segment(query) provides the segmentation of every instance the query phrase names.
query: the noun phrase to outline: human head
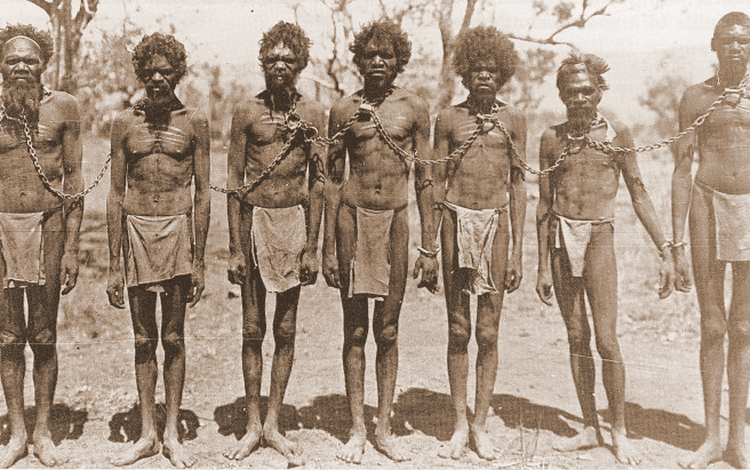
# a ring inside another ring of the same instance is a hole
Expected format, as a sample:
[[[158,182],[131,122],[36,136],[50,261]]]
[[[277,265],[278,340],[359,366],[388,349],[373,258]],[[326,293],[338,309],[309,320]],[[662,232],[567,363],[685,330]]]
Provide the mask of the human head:
[[[733,26],[738,25],[750,29],[750,18],[745,13],[734,11],[723,16],[716,24],[711,42],[711,51],[717,51],[718,41],[720,39],[721,33]]]
[[[382,19],[365,25],[360,32],[355,35],[352,43],[349,48],[354,55],[353,61],[358,68],[360,74],[364,74],[366,65],[366,50],[368,45],[372,42],[376,45],[383,47],[389,46],[393,48],[395,63],[394,72],[397,74],[403,71],[411,56],[411,44],[406,33],[402,31],[401,26],[387,19]]]
[[[187,72],[187,55],[183,44],[172,35],[167,35],[156,32],[150,35],[144,35],[140,42],[135,48],[132,55],[132,60],[136,75],[141,82],[146,84],[151,77],[150,62],[154,55],[160,55],[164,57],[172,67],[174,72],[168,83],[173,89]]]
[[[601,58],[592,54],[581,54],[573,51],[562,63],[557,72],[557,86],[561,100],[566,106],[569,120],[579,125],[588,124],[596,115],[598,105],[602,97],[602,91],[609,89],[602,75],[610,69],[607,63]]]
[[[748,64],[750,60],[750,19],[746,14],[739,12],[731,12],[720,19],[715,28],[711,44],[712,50],[716,53],[719,64],[719,76],[730,82],[746,75]]]
[[[494,67],[494,71],[490,71],[494,82],[496,82],[496,93],[512,77],[515,72],[518,61],[518,57],[513,43],[508,37],[492,26],[481,26],[461,32],[456,39],[453,61],[454,70],[462,79],[463,85],[472,92],[472,76],[479,72],[477,65],[484,64]]]
[[[264,33],[260,43],[259,59],[263,68],[267,89],[272,90],[283,88],[293,88],[299,74],[307,65],[309,61],[309,54],[310,40],[298,25],[281,21]]]

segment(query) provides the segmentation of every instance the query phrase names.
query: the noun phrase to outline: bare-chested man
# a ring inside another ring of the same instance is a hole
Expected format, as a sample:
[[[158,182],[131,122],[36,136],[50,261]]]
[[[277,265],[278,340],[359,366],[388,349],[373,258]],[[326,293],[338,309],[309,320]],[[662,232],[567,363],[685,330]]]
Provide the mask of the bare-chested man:
[[[255,183],[263,172],[280,156],[285,145],[291,138],[291,149],[283,158],[282,162],[254,187],[228,196],[228,211],[230,238],[229,281],[241,286],[243,309],[243,336],[242,359],[247,405],[247,431],[236,447],[225,454],[230,459],[243,460],[263,440],[296,464],[302,464],[299,448],[279,432],[278,417],[292,368],[295,345],[296,319],[301,285],[315,284],[319,266],[317,251],[323,203],[324,171],[320,149],[305,141],[305,130],[294,130],[294,125],[313,126],[322,131],[325,125],[324,110],[298,93],[295,86],[299,74],[308,64],[310,40],[298,25],[280,22],[262,36],[259,56],[266,80],[266,91],[236,106],[233,117],[229,150],[227,185],[232,188]],[[277,293],[273,324],[275,348],[272,367],[268,409],[265,423],[261,423],[259,404],[263,364],[262,345],[266,330],[265,300],[267,292]]]
[[[675,153],[675,167],[672,182],[673,226],[677,289],[684,292],[690,290],[689,269],[684,248],[686,219],[689,212],[689,223],[693,271],[701,317],[700,367],[703,387],[706,440],[696,453],[680,464],[689,468],[704,468],[714,461],[723,460],[738,468],[746,468],[750,465],[745,454],[744,435],[750,366],[750,144],[750,90],[747,83],[748,65],[750,58],[750,18],[742,12],[726,14],[716,25],[711,45],[719,61],[717,75],[687,89],[680,104],[679,121],[681,130],[689,127],[700,116],[726,91],[726,98],[699,128],[678,142]],[[726,449],[721,449],[720,414],[725,355],[724,344],[726,333],[729,337],[728,356],[726,364],[729,388],[729,434]],[[732,298],[727,316],[724,297],[724,280],[727,261],[732,265]],[[697,143],[700,164],[693,183],[691,171]]]
[[[494,447],[485,426],[498,368],[498,328],[505,290],[512,293],[519,287],[522,276],[522,242],[526,205],[524,172],[511,150],[511,144],[517,151],[517,157],[525,158],[526,124],[524,115],[519,110],[496,99],[498,91],[513,76],[518,58],[512,42],[494,27],[477,27],[458,36],[453,61],[455,69],[470,93],[466,101],[439,113],[435,130],[436,159],[446,158],[463,145],[481,127],[480,134],[465,153],[456,155],[449,164],[435,167],[435,201],[442,202],[436,206],[442,216],[441,236],[444,284],[449,323],[448,372],[456,419],[453,437],[441,456],[459,459],[470,438],[477,453],[483,459],[494,459]],[[476,392],[474,418],[470,428],[467,417],[468,344],[471,338],[470,294],[478,295],[475,334],[478,347],[476,366]],[[510,235],[509,224],[512,229],[513,253],[508,257]],[[503,125],[512,141],[499,127]]]
[[[172,36],[156,33],[144,37],[132,53],[135,73],[146,87],[146,97],[132,109],[124,111],[113,124],[111,140],[112,165],[110,194],[107,203],[107,211],[110,257],[110,277],[107,291],[110,303],[117,308],[125,308],[123,288],[126,284],[135,336],[135,366],[142,424],[141,438],[111,460],[114,465],[126,465],[159,452],[160,444],[156,426],[155,391],[158,370],[156,352],[159,336],[155,315],[157,293],[161,293],[161,340],[164,353],[164,380],[166,396],[166,423],[163,438],[163,452],[175,467],[188,467],[195,461],[182,447],[178,433],[178,419],[185,374],[184,318],[186,304],[195,305],[201,297],[204,287],[204,251],[210,215],[209,175],[210,171],[208,122],[198,111],[184,107],[174,93],[174,88],[186,72],[186,53],[183,45]]]
[[[571,451],[602,445],[595,399],[595,368],[591,348],[591,331],[584,301],[587,296],[593,319],[597,350],[602,360],[602,375],[609,406],[613,452],[620,462],[630,465],[640,463],[641,457],[626,436],[625,415],[625,370],[617,336],[617,273],[613,241],[615,200],[621,173],[625,181],[636,213],[662,255],[659,296],[663,298],[671,294],[673,270],[670,244],[662,233],[650,198],[644,186],[635,152],[617,153],[595,149],[592,144],[597,142],[619,147],[633,147],[633,140],[628,128],[618,121],[610,120],[598,113],[597,107],[607,86],[602,74],[609,69],[604,60],[593,55],[574,53],[563,61],[557,75],[558,95],[567,108],[567,122],[550,128],[542,136],[540,148],[540,168],[552,167],[568,145],[571,149],[563,163],[547,176],[540,177],[540,199],[537,212],[539,256],[537,292],[541,300],[551,306],[552,284],[568,333],[572,374],[583,416],[584,430],[577,436],[556,448],[561,451]]]
[[[48,423],[57,380],[56,324],[60,292],[64,295],[73,289],[77,282],[79,234],[83,208],[83,199],[62,199],[49,188],[71,194],[82,190],[80,123],[76,99],[65,93],[49,91],[41,85],[41,76],[53,52],[52,36],[29,25],[16,25],[0,30],[2,86],[0,114],[0,152],[3,162],[0,166],[0,269],[2,276],[0,291],[0,370],[12,436],[0,455],[0,468],[7,468],[27,453],[27,434],[24,416],[24,384],[25,366],[24,349],[27,341],[33,353],[33,375],[36,416],[33,434],[33,452],[43,464],[49,466],[62,465],[66,460],[56,450],[51,438]],[[50,187],[43,183],[32,162],[33,150]],[[24,129],[25,122],[29,126],[32,142],[28,144]],[[24,313],[24,291],[28,308],[28,322]]]
[[[393,460],[400,461],[406,459],[391,433],[390,423],[398,366],[398,328],[400,311],[406,285],[408,254],[407,186],[410,164],[407,154],[415,153],[422,158],[430,156],[429,141],[430,124],[427,104],[419,97],[393,85],[394,80],[408,62],[411,52],[411,42],[397,24],[384,20],[367,25],[355,37],[350,49],[354,54],[354,61],[364,79],[364,88],[338,102],[330,111],[329,134],[333,135],[342,130],[360,108],[360,115],[337,143],[329,146],[323,269],[328,285],[340,289],[344,316],[343,366],[352,419],[350,439],[337,456],[344,461],[361,463],[367,436],[364,411],[365,346],[369,327],[368,299],[374,296],[373,331],[377,346],[376,371],[378,386],[378,410],[374,446]],[[437,244],[431,204],[431,185],[429,168],[417,164],[415,183],[422,226],[422,244],[414,275],[422,270],[422,285],[434,291],[437,283]],[[351,175],[344,181],[345,159],[348,152]],[[394,147],[388,146],[383,133],[392,138]],[[383,132],[379,131],[375,123],[375,115],[383,126]]]

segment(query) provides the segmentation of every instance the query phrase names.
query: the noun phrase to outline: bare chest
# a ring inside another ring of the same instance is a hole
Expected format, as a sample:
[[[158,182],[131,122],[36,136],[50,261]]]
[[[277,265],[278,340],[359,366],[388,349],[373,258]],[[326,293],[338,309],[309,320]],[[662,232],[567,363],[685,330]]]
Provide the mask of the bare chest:
[[[193,155],[193,140],[191,134],[179,126],[174,125],[162,126],[157,126],[144,123],[139,123],[132,127],[126,141],[126,146],[131,162],[153,154],[159,154],[166,155],[175,160],[182,161]]]

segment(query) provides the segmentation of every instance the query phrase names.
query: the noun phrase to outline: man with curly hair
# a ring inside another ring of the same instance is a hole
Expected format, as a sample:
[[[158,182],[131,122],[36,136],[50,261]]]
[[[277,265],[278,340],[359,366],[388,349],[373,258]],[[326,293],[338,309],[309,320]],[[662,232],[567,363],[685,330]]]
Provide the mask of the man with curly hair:
[[[143,37],[133,52],[134,71],[146,87],[146,97],[132,109],[122,112],[113,123],[111,142],[112,163],[110,192],[107,202],[107,216],[110,254],[109,284],[107,289],[110,305],[125,309],[124,292],[126,284],[135,337],[135,368],[142,424],[140,440],[111,459],[114,465],[128,465],[159,452],[160,445],[156,424],[155,391],[158,369],[156,352],[159,336],[155,316],[157,293],[161,293],[161,341],[164,352],[164,381],[166,396],[166,421],[163,438],[163,452],[177,468],[189,467],[194,462],[181,445],[178,433],[178,419],[185,374],[184,324],[186,303],[193,307],[200,300],[204,287],[204,252],[209,222],[210,205],[209,182],[210,169],[208,120],[196,110],[186,108],[173,92],[186,70],[186,53],[183,45],[171,35],[154,34]]]
[[[745,448],[745,434],[748,387],[750,380],[750,263],[750,165],[747,158],[750,145],[750,90],[748,65],[750,61],[750,18],[743,12],[730,12],[720,19],[715,27],[710,49],[716,53],[719,65],[715,76],[686,89],[679,110],[679,125],[681,130],[691,126],[725,92],[726,99],[700,126],[678,142],[674,154],[675,165],[672,180],[672,212],[677,291],[690,291],[689,265],[685,253],[685,221],[689,218],[692,263],[701,320],[700,366],[703,390],[706,436],[704,444],[682,464],[686,468],[705,468],[713,462],[722,460],[737,468],[750,468]],[[728,351],[726,362],[729,402],[729,428],[726,449],[721,446],[721,407],[725,357],[725,339],[728,335]],[[724,282],[727,262],[732,266],[732,293],[728,313],[725,305]],[[693,182],[692,167],[696,150],[699,156],[699,165]]]
[[[568,334],[571,370],[583,416],[584,430],[575,437],[555,448],[560,451],[572,451],[603,445],[597,414],[595,395],[595,366],[590,344],[591,331],[584,301],[587,296],[593,320],[597,349],[601,358],[603,382],[609,404],[613,453],[619,462],[632,465],[640,462],[641,457],[627,437],[625,422],[625,369],[617,337],[617,273],[614,248],[614,219],[615,201],[621,173],[629,192],[634,210],[661,254],[659,297],[664,298],[671,294],[674,270],[669,243],[662,232],[650,198],[642,180],[635,152],[598,151],[588,140],[616,147],[633,147],[633,139],[628,128],[618,121],[608,119],[598,112],[598,105],[607,86],[603,75],[608,69],[606,62],[595,55],[572,53],[557,70],[557,85],[560,98],[567,108],[567,122],[545,130],[540,143],[540,166],[543,170],[557,166],[550,174],[541,176],[539,182],[540,199],[537,209],[537,223],[539,258],[536,292],[542,301],[550,306],[553,287]],[[564,151],[567,155],[558,167],[557,162]]]
[[[343,366],[353,425],[348,442],[338,455],[343,461],[361,463],[367,436],[364,412],[365,345],[369,327],[368,298],[374,298],[373,331],[377,346],[376,371],[378,386],[378,411],[374,446],[395,461],[406,460],[391,434],[390,423],[398,366],[398,322],[407,279],[408,247],[407,185],[411,162],[405,154],[415,154],[421,158],[430,158],[429,140],[430,126],[427,103],[417,96],[392,84],[408,62],[411,52],[411,43],[399,26],[385,19],[365,26],[355,37],[350,49],[364,82],[362,89],[336,103],[329,114],[329,135],[344,131],[343,138],[330,146],[328,155],[323,270],[327,284],[340,289],[344,318]],[[416,164],[415,184],[421,220],[422,244],[414,273],[422,272],[422,285],[434,291],[437,283],[437,245],[431,205],[431,179],[429,167]],[[350,171],[348,178],[344,179],[346,154],[348,154]]]
[[[33,375],[36,416],[32,440],[34,453],[45,466],[61,465],[67,460],[57,452],[50,435],[49,418],[57,381],[58,363],[56,347],[56,328],[59,297],[68,293],[77,285],[79,233],[83,209],[83,199],[64,199],[53,193],[52,189],[70,194],[82,191],[80,123],[76,99],[66,93],[46,90],[40,81],[54,50],[51,35],[28,25],[11,25],[0,31],[0,70],[3,76],[0,110],[0,154],[4,163],[0,167],[0,358],[0,371],[12,436],[0,455],[0,468],[8,468],[27,453],[27,435],[24,413],[25,346],[27,342],[33,353]],[[50,185],[46,186],[32,163],[33,151]],[[24,292],[29,312],[27,321],[24,312]],[[27,125],[31,135],[25,133]]]
[[[442,219],[441,237],[444,282],[449,326],[449,338],[447,354],[448,372],[456,419],[456,427],[448,447],[439,453],[442,457],[459,459],[470,438],[477,453],[482,459],[494,459],[494,447],[485,426],[498,368],[498,329],[505,291],[512,292],[519,287],[522,276],[522,243],[526,204],[525,174],[518,159],[524,158],[527,132],[525,117],[520,110],[497,99],[496,95],[514,73],[518,58],[512,42],[494,27],[476,27],[465,32],[457,37],[453,65],[469,92],[467,100],[441,112],[437,118],[435,130],[435,147],[437,160],[452,156],[450,163],[437,165],[434,170],[435,226]],[[478,348],[476,364],[477,381],[474,418],[470,428],[467,417],[468,344],[471,338],[470,294],[478,295],[475,335]],[[479,133],[467,151],[453,155],[475,132]],[[510,259],[508,253],[511,229],[513,244]]]
[[[325,124],[324,109],[298,92],[295,86],[299,75],[308,63],[310,41],[301,28],[295,24],[280,21],[262,36],[259,56],[267,88],[258,95],[238,104],[233,113],[229,151],[227,185],[233,189],[258,180],[257,186],[229,195],[227,200],[230,241],[229,281],[241,286],[243,313],[243,332],[242,360],[247,404],[247,431],[236,447],[225,454],[230,459],[241,460],[247,457],[262,439],[296,465],[302,464],[299,448],[279,432],[278,417],[289,379],[294,357],[296,321],[301,285],[315,284],[319,267],[317,249],[323,205],[324,170],[322,163],[322,149],[305,141],[301,126],[311,125],[322,131]],[[276,293],[273,333],[275,344],[268,407],[265,423],[261,423],[259,404],[263,364],[262,345],[266,329],[265,301],[267,292]],[[260,177],[281,154],[283,159],[266,177]],[[287,154],[282,151],[291,139],[291,148]]]

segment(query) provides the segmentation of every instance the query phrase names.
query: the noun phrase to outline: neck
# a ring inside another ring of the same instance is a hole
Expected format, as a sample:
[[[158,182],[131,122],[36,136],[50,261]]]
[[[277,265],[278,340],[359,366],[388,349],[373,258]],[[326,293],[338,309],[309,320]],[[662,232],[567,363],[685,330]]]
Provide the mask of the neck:
[[[582,134],[588,131],[592,124],[596,118],[596,113],[592,116],[569,116],[568,121],[568,127],[572,134]]]
[[[717,81],[720,86],[724,88],[734,88],[738,87],[747,74],[747,67],[746,65],[742,67],[738,66],[721,67],[717,74]]]
[[[362,96],[367,102],[374,103],[380,103],[392,92],[393,88],[393,83],[391,82],[384,86],[378,85],[369,85],[365,82],[365,86],[363,89]]]
[[[277,111],[287,111],[291,109],[294,103],[297,92],[294,87],[288,88],[287,87],[269,90],[272,110]]]
[[[470,107],[479,113],[484,114],[488,114],[492,112],[492,109],[496,101],[495,96],[482,96],[478,97],[470,94],[467,100]]]

